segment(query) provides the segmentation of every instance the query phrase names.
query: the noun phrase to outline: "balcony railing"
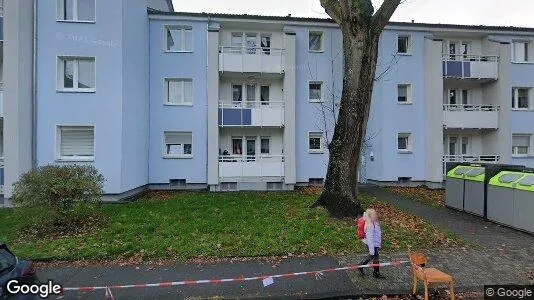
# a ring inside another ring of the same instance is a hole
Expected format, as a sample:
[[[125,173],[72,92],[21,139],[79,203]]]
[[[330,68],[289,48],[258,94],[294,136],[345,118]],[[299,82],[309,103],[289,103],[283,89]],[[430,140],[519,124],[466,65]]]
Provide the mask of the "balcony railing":
[[[455,162],[458,163],[497,163],[501,160],[499,155],[444,155],[442,160],[443,166],[443,175],[446,175],[446,169],[447,163]]]
[[[484,129],[495,129],[499,128],[499,115],[500,107],[499,105],[479,104],[443,104],[444,116],[444,124],[446,128],[461,128]]]
[[[278,48],[252,47],[219,46],[219,70],[223,72],[238,72],[243,73],[247,72],[262,73],[282,73],[284,69],[284,56],[285,50]]]
[[[487,55],[471,55],[443,54],[442,58],[443,62],[443,76],[448,78],[469,79],[492,79],[496,80],[498,77],[498,68],[499,56]]]
[[[258,177],[284,177],[284,155],[219,155],[219,177],[226,178]]]
[[[251,126],[280,127],[284,125],[284,101],[219,101],[219,126]]]

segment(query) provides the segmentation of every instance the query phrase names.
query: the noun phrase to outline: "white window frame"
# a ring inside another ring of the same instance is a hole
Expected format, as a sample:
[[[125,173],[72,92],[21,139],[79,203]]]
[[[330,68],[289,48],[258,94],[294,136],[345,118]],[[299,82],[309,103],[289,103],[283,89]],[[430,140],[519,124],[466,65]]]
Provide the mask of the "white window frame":
[[[512,146],[512,157],[529,157],[534,156],[534,134],[522,133],[516,133],[512,134],[512,142],[511,140]],[[517,148],[519,148],[519,146],[514,146],[514,145],[513,141],[514,137],[527,137],[529,140],[529,144],[527,149],[527,153],[518,153]]]
[[[96,92],[97,78],[96,79],[97,68],[96,57],[84,56],[73,56],[61,55],[57,57],[56,70],[56,79],[57,83],[56,90],[58,92],[71,92],[88,93],[92,93]],[[92,60],[94,67],[94,87],[90,88],[78,88],[79,79],[78,75],[79,63],[77,63],[81,60]],[[68,88],[64,87],[64,64],[66,60],[74,60],[75,62],[73,66],[73,88]]]
[[[413,152],[412,148],[413,146],[412,135],[411,133],[403,132],[397,134],[396,145],[396,146],[398,153],[411,153]],[[400,139],[401,138],[405,138],[406,140],[406,149],[400,149],[399,146],[398,139]]]
[[[308,84],[308,98],[309,102],[314,103],[320,103],[324,102],[323,98],[324,98],[323,88],[324,84],[324,82],[322,81],[309,81]],[[320,86],[320,99],[310,99],[310,85],[312,84],[319,84]]]
[[[193,158],[194,154],[194,136],[192,132],[190,131],[179,131],[165,130],[167,131],[163,131],[163,158],[168,159],[189,159]],[[185,146],[184,148],[185,142],[182,146],[182,154],[168,154],[167,149],[167,145],[171,145],[173,143],[167,143],[167,134],[181,134],[185,136],[186,135],[191,137],[191,154],[183,154]]]
[[[64,4],[63,6],[64,0],[56,0],[56,20],[57,22],[78,23],[95,23],[96,19],[96,11],[97,13],[96,4],[97,0],[93,0],[94,9],[94,13],[93,20],[78,20],[78,1],[80,0],[73,0],[73,11],[72,13],[73,19],[63,19],[60,13],[64,13],[65,9]]]
[[[319,53],[324,52],[324,31],[318,30],[309,30],[308,33],[308,51],[314,53]],[[310,49],[310,36],[313,34],[319,34],[320,36],[320,49],[318,50]]]
[[[324,133],[322,132],[317,131],[315,132],[308,132],[308,139],[307,144],[308,142],[308,149],[309,153],[314,154],[321,154],[325,152],[325,146]],[[320,139],[320,149],[310,149],[310,139],[312,138],[316,138],[319,137]]]
[[[405,83],[401,84],[398,84],[397,87],[397,104],[403,105],[412,104],[413,102],[412,89],[412,85],[410,84]],[[401,87],[405,87],[406,89],[406,101],[402,102],[403,101],[399,101],[399,90]]]
[[[272,140],[270,136],[260,136],[259,139],[259,144],[260,152],[259,150],[260,156],[270,156],[272,151],[271,152]],[[262,153],[262,140],[268,140],[268,153]]]
[[[399,55],[412,55],[412,45],[411,47],[412,42],[412,38],[410,34],[399,34],[398,36],[397,34],[396,44],[395,42],[396,46],[395,52]],[[399,52],[399,40],[402,38],[406,38],[406,44],[407,42],[406,48],[406,52]]]
[[[56,161],[82,162],[91,162],[95,160],[96,146],[96,130],[94,125],[66,125],[62,124],[60,125],[56,125],[56,151],[55,149],[56,157]],[[93,156],[63,156],[61,152],[61,144],[62,134],[63,130],[80,130],[84,128],[93,130]]]
[[[163,26],[164,30],[164,44],[163,46],[164,52],[169,53],[190,53],[194,52],[194,40],[193,27],[189,25],[172,25],[168,24]],[[170,30],[180,30],[181,43],[182,47],[185,47],[186,33],[186,31],[190,31],[191,39],[191,46],[190,44],[191,49],[184,49],[174,50],[168,49],[168,31]]]
[[[168,78],[164,78],[164,105],[169,106],[193,106],[194,100],[194,80],[191,78],[180,78],[166,77]],[[181,87],[181,96],[182,102],[170,102],[169,99],[169,83],[171,82],[182,82]],[[185,83],[186,82],[190,82],[191,84],[191,93],[190,102],[186,102]]]
[[[522,64],[529,63],[533,63],[533,58],[534,54],[532,50],[532,41],[522,40],[513,40],[511,44],[511,62],[519,64],[524,63]],[[518,44],[522,44],[524,48],[525,54],[523,58],[523,60],[519,60],[516,53],[516,48]]]
[[[531,94],[532,90],[531,88],[523,87],[516,87],[512,88],[512,101],[511,106],[512,110],[529,110],[532,106],[532,99]],[[527,107],[525,108],[520,108],[519,105],[519,90],[526,90],[527,92]]]

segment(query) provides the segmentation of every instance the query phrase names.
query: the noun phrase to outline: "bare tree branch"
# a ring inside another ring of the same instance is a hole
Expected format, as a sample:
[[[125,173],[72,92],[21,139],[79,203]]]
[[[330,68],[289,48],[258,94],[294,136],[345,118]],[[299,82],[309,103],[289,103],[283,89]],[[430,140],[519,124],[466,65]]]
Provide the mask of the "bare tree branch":
[[[320,0],[321,7],[322,6],[325,10],[325,11],[335,22],[341,26],[343,19],[343,13],[339,0]]]
[[[384,0],[384,1],[381,6],[375,14],[374,13],[373,20],[376,27],[376,28],[379,32],[383,30],[383,29],[387,24],[395,11],[402,1],[403,0]]]

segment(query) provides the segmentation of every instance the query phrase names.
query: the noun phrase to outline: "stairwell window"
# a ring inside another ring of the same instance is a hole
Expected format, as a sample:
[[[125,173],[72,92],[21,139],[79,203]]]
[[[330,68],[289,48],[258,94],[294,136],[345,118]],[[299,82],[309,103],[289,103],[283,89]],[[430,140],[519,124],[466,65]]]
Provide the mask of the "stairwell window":
[[[60,21],[83,22],[95,22],[95,0],[57,0],[57,20]]]
[[[58,70],[57,78],[58,84],[57,91],[77,92],[94,92],[96,80],[95,73],[95,57],[59,57],[57,70]]]
[[[193,158],[192,139],[192,132],[187,132],[165,131],[164,134],[164,158]]]
[[[166,25],[165,28],[165,52],[193,52],[193,31],[191,26],[175,25]]]
[[[529,109],[530,106],[529,101],[530,88],[513,88],[512,91],[512,109],[520,110],[524,110]]]
[[[309,82],[309,101],[312,102],[322,102],[322,85],[323,83],[319,81],[311,81],[313,82]]]
[[[399,84],[397,87],[397,94],[398,92],[397,103],[400,104],[408,104],[412,103],[411,94],[411,85],[409,84]]]
[[[321,31],[310,31],[309,34],[309,51],[312,52],[322,52],[323,50],[323,32]]]
[[[532,55],[531,51],[531,42],[523,41],[515,41],[513,42],[512,43],[512,62],[521,63],[532,61],[530,56]]]
[[[411,39],[409,35],[399,35],[397,39],[397,53],[406,55],[411,53],[411,44],[410,46]]]
[[[513,135],[512,136],[512,156],[524,156],[531,155],[533,154],[532,147],[532,135],[526,134],[515,134]]]
[[[323,153],[324,151],[324,136],[322,132],[310,132],[309,135],[309,152],[312,153]]]
[[[188,79],[167,78],[165,81],[165,105],[180,105],[189,106],[193,105],[193,83],[192,79]]]
[[[93,161],[95,152],[94,145],[94,126],[57,126],[57,156],[58,160],[77,161]]]
[[[399,153],[411,153],[412,151],[411,133],[400,133],[398,134],[397,143],[397,148]]]

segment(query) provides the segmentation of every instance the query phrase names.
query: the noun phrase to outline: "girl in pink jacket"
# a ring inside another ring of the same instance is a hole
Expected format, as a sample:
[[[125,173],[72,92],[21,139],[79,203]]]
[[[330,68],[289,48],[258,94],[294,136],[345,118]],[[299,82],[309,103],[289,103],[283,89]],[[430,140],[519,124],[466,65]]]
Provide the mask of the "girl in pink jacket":
[[[378,215],[374,209],[367,209],[364,213],[363,217],[365,221],[365,239],[361,240],[367,245],[369,251],[369,255],[364,259],[360,263],[360,265],[365,265],[372,261],[374,265],[379,263],[379,251],[381,247],[382,235],[380,224],[378,220]],[[379,271],[379,266],[374,266],[373,276],[376,278],[385,278]],[[359,268],[360,273],[363,277],[365,275],[364,268]]]

